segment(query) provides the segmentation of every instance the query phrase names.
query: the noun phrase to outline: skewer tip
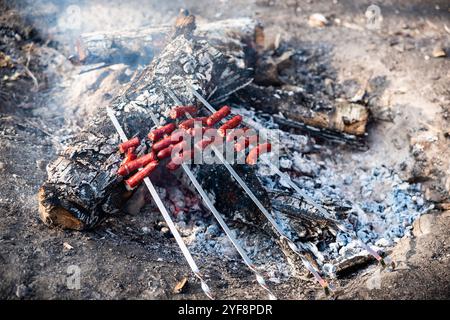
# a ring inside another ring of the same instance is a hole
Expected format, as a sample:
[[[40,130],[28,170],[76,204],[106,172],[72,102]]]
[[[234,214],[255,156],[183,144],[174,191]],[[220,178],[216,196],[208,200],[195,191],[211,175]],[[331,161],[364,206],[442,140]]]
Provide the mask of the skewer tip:
[[[214,300],[214,298],[211,291],[209,287],[204,280],[201,280],[201,287],[204,293],[207,295],[209,299]]]
[[[257,273],[256,276],[257,281],[260,286],[265,290],[266,290],[268,294],[269,300],[277,300],[276,296],[275,296],[267,285],[265,280],[261,275]]]

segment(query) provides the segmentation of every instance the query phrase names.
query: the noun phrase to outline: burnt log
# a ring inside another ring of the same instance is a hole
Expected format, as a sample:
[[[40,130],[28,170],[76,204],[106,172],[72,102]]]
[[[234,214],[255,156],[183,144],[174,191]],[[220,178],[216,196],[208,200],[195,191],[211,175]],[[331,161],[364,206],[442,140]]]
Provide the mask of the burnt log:
[[[355,135],[326,128],[312,126],[299,121],[291,120],[278,115],[273,115],[274,122],[278,124],[280,128],[286,131],[290,131],[293,128],[295,133],[297,131],[303,134],[306,134],[312,137],[316,138],[337,144],[349,146],[350,147],[361,151],[365,151],[368,149],[368,145],[366,135]]]
[[[366,127],[368,120],[368,110],[364,106],[344,101],[338,102],[322,101],[312,94],[307,94],[297,87],[284,84],[283,80],[279,77],[280,70],[290,67],[293,50],[287,51],[277,57],[273,57],[263,50],[264,34],[262,26],[250,19],[240,18],[200,24],[194,33],[197,37],[207,39],[210,44],[242,66],[247,65],[253,68],[254,83],[238,94],[238,102],[272,114],[283,114],[286,119],[299,124],[298,129],[303,129],[314,135],[333,142],[350,144],[362,149],[366,147],[363,137],[366,132]],[[171,28],[167,25],[156,27],[147,27],[134,30],[103,33],[87,33],[81,35],[76,47],[76,56],[84,63],[123,63],[132,64],[137,63],[146,64],[163,49]]]
[[[366,127],[369,115],[367,108],[361,105],[344,101],[336,102],[322,101],[312,94],[308,94],[298,87],[287,85],[281,87],[263,86],[255,84],[251,84],[241,91],[237,93],[235,99],[239,102],[253,107],[258,110],[272,114],[281,114],[286,118],[290,120],[300,122],[313,127],[331,130],[335,132],[340,132],[358,137],[363,136],[366,132]]]
[[[184,81],[196,87],[203,96],[209,97],[211,101],[219,101],[251,82],[251,71],[247,69],[244,62],[249,49],[243,50],[248,45],[235,40],[231,51],[236,54],[225,55],[203,38],[195,34],[195,20],[193,16],[181,16],[159,56],[135,78],[131,82],[126,89],[113,100],[110,106],[129,137],[136,136],[144,137],[153,125],[148,110],[156,114],[163,124],[167,121],[169,112],[174,103],[164,89],[168,87],[175,91],[180,100],[185,104],[196,104],[196,99],[186,87]],[[81,230],[93,227],[109,216],[119,213],[126,200],[130,197],[131,193],[126,190],[122,179],[117,173],[122,157],[118,151],[119,138],[106,113],[106,108],[100,107],[86,127],[82,130],[47,168],[48,178],[39,190],[39,210],[41,218],[46,224]],[[216,196],[216,201],[227,201],[219,192]],[[255,188],[263,188],[254,184]]]
[[[84,64],[92,64],[101,63],[112,64],[116,63],[137,64],[147,64],[164,49],[167,42],[171,36],[172,26],[149,26],[131,30],[110,32],[94,32],[81,34],[77,40],[73,53],[74,58]],[[203,38],[207,39],[209,43],[224,54],[237,59],[242,59],[242,44],[245,44],[248,49],[254,46],[252,44],[256,39],[255,31],[258,26],[257,21],[247,18],[241,18],[237,19],[231,19],[199,24],[194,31],[194,35],[199,38]]]

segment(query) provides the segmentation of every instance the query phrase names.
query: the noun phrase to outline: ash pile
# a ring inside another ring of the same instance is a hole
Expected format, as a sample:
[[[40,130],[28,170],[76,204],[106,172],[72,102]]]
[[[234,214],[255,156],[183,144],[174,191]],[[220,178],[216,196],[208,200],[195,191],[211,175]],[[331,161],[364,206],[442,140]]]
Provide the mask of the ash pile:
[[[267,165],[258,164],[258,175],[271,198],[271,204],[275,218],[292,237],[315,244],[315,257],[325,273],[332,278],[347,275],[375,261],[366,250],[361,247],[358,240],[351,238],[347,233],[333,229],[332,224],[327,224],[326,218],[335,218],[357,234],[360,239],[377,251],[388,254],[390,250],[401,238],[411,236],[412,223],[421,215],[433,209],[435,205],[425,202],[420,183],[410,183],[403,181],[394,170],[386,167],[372,167],[368,164],[357,166],[352,171],[348,170],[348,163],[344,164],[339,161],[340,155],[336,153],[336,148],[329,145],[318,145],[314,138],[307,135],[287,133],[280,130],[280,141],[286,147],[279,161],[281,170],[288,172],[291,178],[301,189],[329,212],[329,216],[324,216],[316,209],[291,191],[290,186],[282,179],[276,178]],[[220,259],[240,259],[218,224],[213,221],[201,206],[201,199],[193,198],[189,192],[176,188],[167,190],[167,205],[177,212],[176,218],[177,226],[188,239],[193,252],[203,255],[213,255]],[[254,224],[243,220],[238,211],[234,212],[237,223],[235,228],[236,236],[254,261],[270,274],[270,281],[278,283],[289,278],[296,273],[285,260],[282,253],[277,249],[273,238],[256,230]],[[238,109],[240,114],[245,114],[247,118],[251,118],[260,130],[278,130],[278,126],[269,114],[261,115],[246,109]],[[353,155],[354,164],[359,162],[358,155]]]

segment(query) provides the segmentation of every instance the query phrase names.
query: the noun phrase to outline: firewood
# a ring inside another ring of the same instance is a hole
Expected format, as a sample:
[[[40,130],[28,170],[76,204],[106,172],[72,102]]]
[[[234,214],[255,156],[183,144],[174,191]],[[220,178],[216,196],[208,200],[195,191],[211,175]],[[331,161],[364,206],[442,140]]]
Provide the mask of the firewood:
[[[167,119],[173,102],[163,89],[168,87],[178,91],[178,96],[185,105],[192,105],[196,102],[192,94],[185,89],[184,79],[197,87],[201,94],[215,100],[221,100],[251,82],[251,73],[242,62],[247,58],[243,49],[245,45],[238,41],[233,41],[233,49],[228,51],[228,57],[208,42],[192,32],[195,27],[194,19],[182,18],[183,22],[176,26],[164,49],[140,75],[134,78],[125,91],[114,99],[110,106],[123,126],[127,136],[145,137],[151,128],[147,110],[152,110],[158,117]],[[48,167],[48,179],[39,190],[39,209],[41,218],[46,224],[81,230],[93,227],[111,215],[117,214],[131,194],[126,189],[121,176],[117,172],[123,156],[118,152],[119,138],[107,115],[104,107],[99,107],[98,111],[89,123],[58,156]],[[213,175],[214,166],[201,166],[210,173],[202,175],[208,177]],[[228,196],[216,194],[218,198]],[[224,24],[216,23],[223,29]],[[223,33],[218,27],[217,34]],[[251,28],[243,33],[251,33]],[[230,177],[227,181],[234,183]],[[225,25],[233,25],[231,21]],[[255,181],[256,188],[259,181]]]
[[[283,116],[291,120],[296,121],[318,128],[323,128],[358,136],[363,136],[366,131],[366,127],[368,120],[368,110],[364,106],[357,104],[343,101],[336,103],[317,101],[313,95],[305,93],[299,88],[288,86],[284,86],[280,88],[272,87],[259,86],[255,84],[251,84],[237,94],[238,100],[246,105],[250,105],[259,110],[272,114],[283,114]]]
[[[263,35],[263,28],[251,19],[232,19],[200,24],[193,34],[206,38],[216,48],[231,58],[233,62],[241,64],[245,63],[233,44],[238,40],[246,44],[248,48],[254,50],[254,54],[246,57],[251,61],[246,61],[248,65],[252,65],[255,69],[253,75],[255,82],[264,86],[253,85],[244,90],[240,97],[245,96],[243,102],[258,109],[275,114],[282,113],[287,119],[317,128],[326,129],[356,136],[365,135],[368,118],[368,110],[363,106],[352,103],[338,103],[327,105],[322,108],[312,105],[315,99],[306,94],[288,86],[280,88],[267,87],[267,85],[282,85],[278,75],[279,66],[285,63],[294,52],[288,51],[278,58],[267,57],[262,50],[260,42]],[[113,63],[122,62],[133,63],[137,62],[145,63],[161,52],[171,29],[167,26],[150,27],[133,30],[104,33],[90,33],[82,34],[79,40],[82,50],[77,52],[78,58],[84,57],[83,63]],[[346,141],[342,136],[336,140]],[[351,145],[353,139],[348,139]]]
[[[105,63],[137,63],[146,64],[163,50],[172,30],[171,26],[149,26],[136,29],[124,31],[124,30],[109,32],[94,32],[81,34],[77,42],[78,44],[75,49],[74,56],[81,62],[86,64]],[[236,44],[238,42],[246,43],[252,46],[256,36],[254,31],[257,26],[256,21],[246,18],[239,18],[199,24],[194,31],[195,36],[206,38],[213,46],[234,59],[240,59],[235,50],[240,50]]]
[[[307,134],[315,138],[318,138],[330,142],[338,144],[345,145],[358,150],[365,151],[368,149],[367,140],[365,136],[358,136],[325,128],[320,128],[309,125],[302,122],[291,120],[277,115],[273,115],[274,121],[282,128],[288,130],[295,129],[304,134]]]

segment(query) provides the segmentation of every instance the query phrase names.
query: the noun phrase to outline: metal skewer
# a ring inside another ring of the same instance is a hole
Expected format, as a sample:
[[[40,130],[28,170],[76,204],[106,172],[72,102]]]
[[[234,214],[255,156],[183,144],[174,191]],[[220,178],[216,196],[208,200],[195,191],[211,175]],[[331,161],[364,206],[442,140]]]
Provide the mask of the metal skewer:
[[[160,211],[163,217],[174,237],[177,243],[195,276],[199,279],[201,283],[201,287],[203,291],[207,296],[209,298],[213,300],[214,298],[210,289],[203,278],[193,258],[181,237],[172,220],[169,214],[151,181],[147,176],[144,181],[152,197]],[[111,120],[122,141],[127,141],[127,137],[112,109],[107,106],[107,113]]]
[[[285,233],[267,210],[237,173],[223,157],[214,145],[212,145],[212,149],[221,162],[241,186],[267,219],[272,225],[280,236],[280,241],[286,241],[291,250],[300,257],[303,264],[314,277],[324,290],[326,294],[329,294],[332,289],[326,280],[323,279],[312,265],[306,258],[303,253],[305,248],[300,249]],[[215,109],[200,95],[193,88],[189,86],[194,95],[214,114]],[[180,105],[182,104],[170,88],[165,88],[166,90],[175,102]]]
[[[265,160],[262,156],[261,161],[263,162],[271,168],[278,175],[283,179],[309,204],[315,208],[325,216],[328,217],[330,216],[328,212],[320,205],[316,203],[313,199],[300,189],[292,180],[288,175],[282,172],[274,165],[269,161]],[[374,250],[368,245],[361,240],[354,231],[348,230],[343,224],[339,222],[334,219],[330,218],[335,224],[337,228],[344,232],[349,234],[353,239],[358,241],[361,247],[371,254],[384,268],[390,261],[382,257]],[[216,111],[189,83],[185,82],[187,86],[191,91],[202,103],[209,111],[213,113]],[[240,183],[244,189],[246,188]],[[249,195],[251,197],[249,193],[246,191]]]
[[[199,183],[192,171],[184,162],[181,165],[183,169],[201,196],[206,205],[212,213],[216,220],[217,220],[227,236],[230,240],[242,258],[244,262],[248,267],[255,275],[258,283],[268,294],[269,300],[276,300],[275,295],[271,291],[266,282],[264,278],[253,263],[237,240],[233,235],[231,231],[223,219],[221,215],[217,210],[208,197],[206,193],[202,187]],[[150,109],[149,112],[150,116],[155,124],[155,125],[159,126],[159,121]],[[177,104],[181,105],[181,103],[176,97],[171,95],[171,96]],[[187,118],[192,118],[190,114],[186,113]]]

